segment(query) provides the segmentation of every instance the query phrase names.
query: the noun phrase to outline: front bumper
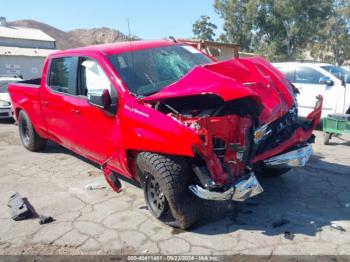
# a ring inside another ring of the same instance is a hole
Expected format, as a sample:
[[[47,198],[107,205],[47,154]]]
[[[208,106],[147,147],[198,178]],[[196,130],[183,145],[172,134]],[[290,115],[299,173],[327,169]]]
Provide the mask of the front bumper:
[[[225,200],[244,201],[247,199],[257,195],[263,192],[263,189],[253,173],[252,173],[246,178],[240,180],[226,191],[224,192],[220,192],[210,191],[205,189],[198,185],[192,185],[188,188],[198,197],[202,199],[209,200],[221,200],[221,201]]]
[[[267,167],[274,168],[281,168],[298,167],[302,167],[306,164],[313,152],[311,144],[307,144],[306,146],[297,149],[265,160],[264,161]]]
[[[13,116],[12,109],[9,105],[9,107],[0,107],[0,119],[5,119],[14,117]]]

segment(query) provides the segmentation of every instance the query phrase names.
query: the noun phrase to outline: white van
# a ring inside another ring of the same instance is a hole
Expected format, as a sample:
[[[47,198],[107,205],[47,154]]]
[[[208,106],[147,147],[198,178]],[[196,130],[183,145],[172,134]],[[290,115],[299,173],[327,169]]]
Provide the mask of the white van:
[[[305,117],[313,110],[315,98],[319,93],[323,96],[324,100],[323,104],[322,117],[326,117],[328,114],[339,113],[345,113],[350,114],[350,81],[349,72],[342,68],[330,64],[320,63],[284,62],[286,63],[274,63],[273,65],[283,73],[287,78],[290,81],[296,86],[300,93],[297,98],[298,102],[298,106],[299,116]]]

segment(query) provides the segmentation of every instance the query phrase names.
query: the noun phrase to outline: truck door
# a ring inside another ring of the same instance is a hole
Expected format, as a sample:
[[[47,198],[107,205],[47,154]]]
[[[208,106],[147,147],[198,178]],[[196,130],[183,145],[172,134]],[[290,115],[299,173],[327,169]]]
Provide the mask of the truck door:
[[[41,106],[46,122],[46,126],[48,131],[54,138],[58,142],[66,147],[76,151],[75,140],[76,123],[74,122],[75,114],[74,110],[76,101],[75,92],[76,72],[78,57],[60,57],[51,59],[49,67],[45,87],[42,87],[40,100]]]
[[[116,101],[117,92],[111,82],[104,70],[97,61],[90,58],[80,57],[78,64],[78,82],[79,102],[75,105],[78,112],[75,119],[76,127],[76,132],[79,133],[79,137],[77,137],[78,145],[84,153],[85,156],[99,163],[103,163],[114,153],[119,150],[117,148],[113,148],[113,146],[118,146],[119,134],[119,123],[115,113],[106,111],[95,106],[89,104],[87,97],[90,91],[95,92],[99,90],[103,90],[107,89],[111,95],[112,101]]]
[[[320,84],[320,78],[325,77],[322,73],[312,68],[308,67],[296,67],[295,74],[295,79],[293,83],[298,89],[300,93],[298,96],[298,107],[300,116],[305,117],[314,109],[315,103],[315,97],[320,94],[324,97],[322,113],[322,117],[325,117],[326,115],[334,112],[336,103],[336,98],[337,86],[328,86],[325,84]]]

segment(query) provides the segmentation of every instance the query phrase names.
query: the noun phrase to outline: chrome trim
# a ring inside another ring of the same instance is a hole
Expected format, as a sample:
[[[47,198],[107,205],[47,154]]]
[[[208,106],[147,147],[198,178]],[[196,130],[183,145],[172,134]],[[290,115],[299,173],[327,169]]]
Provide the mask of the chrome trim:
[[[188,188],[198,197],[207,200],[225,200],[244,201],[249,198],[257,195],[263,192],[263,190],[260,184],[253,173],[251,173],[248,179],[243,179],[224,192],[220,192],[210,191],[201,187],[198,185],[192,185]]]
[[[264,162],[268,167],[275,168],[279,168],[298,167],[302,167],[306,164],[313,152],[311,144],[309,144],[305,146],[296,150],[291,151],[271,158],[266,160],[264,160]]]
[[[234,190],[233,187],[224,192],[216,192],[207,190],[203,188],[198,185],[190,185],[189,188],[196,196],[202,199],[209,200],[231,200],[233,195]]]
[[[232,200],[241,202],[246,200],[247,199],[255,196],[263,192],[263,188],[261,186],[259,182],[253,173],[251,173],[249,179],[242,180],[238,182],[235,186],[235,191]]]

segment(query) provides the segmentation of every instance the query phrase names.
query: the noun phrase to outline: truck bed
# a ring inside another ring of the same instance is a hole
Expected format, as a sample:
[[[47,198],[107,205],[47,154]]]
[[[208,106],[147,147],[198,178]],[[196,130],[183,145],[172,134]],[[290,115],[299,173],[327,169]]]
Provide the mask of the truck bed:
[[[35,78],[37,79],[32,79],[16,82],[16,85],[18,85],[22,87],[27,87],[25,86],[31,87],[35,87],[39,88],[41,83],[41,78]]]
[[[33,79],[12,83],[8,85],[8,90],[11,100],[15,118],[17,121],[18,111],[22,109],[26,111],[32,122],[38,129],[44,127],[44,120],[42,116],[41,110],[40,99],[40,83],[41,79],[39,78],[37,79]]]

